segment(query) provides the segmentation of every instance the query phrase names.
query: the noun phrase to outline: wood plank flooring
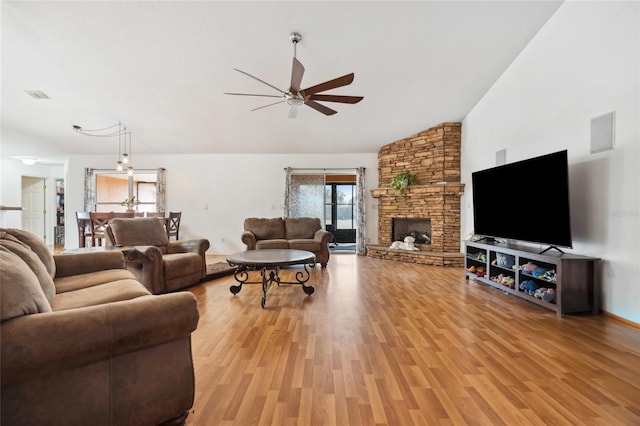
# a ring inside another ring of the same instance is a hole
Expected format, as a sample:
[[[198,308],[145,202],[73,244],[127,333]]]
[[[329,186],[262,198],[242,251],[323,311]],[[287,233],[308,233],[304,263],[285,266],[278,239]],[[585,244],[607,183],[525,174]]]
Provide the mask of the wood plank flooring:
[[[640,330],[603,316],[574,315],[557,318],[553,312],[472,281],[465,281],[462,269],[425,266],[344,254],[332,256],[326,269],[314,267],[310,282],[316,289],[312,296],[305,295],[299,286],[271,287],[265,309],[260,309],[261,286],[247,284],[236,297],[229,292],[233,275],[204,283],[190,289],[198,298],[201,320],[192,338],[196,383],[195,403],[186,425],[524,425],[640,425]],[[297,270],[283,270],[282,276],[290,275]]]

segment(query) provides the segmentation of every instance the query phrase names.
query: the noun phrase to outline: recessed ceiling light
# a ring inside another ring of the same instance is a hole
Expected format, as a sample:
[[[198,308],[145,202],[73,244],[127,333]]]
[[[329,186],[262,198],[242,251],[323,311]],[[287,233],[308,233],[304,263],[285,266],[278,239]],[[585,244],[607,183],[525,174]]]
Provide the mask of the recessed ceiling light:
[[[25,90],[25,92],[33,98],[36,99],[50,99],[50,97],[48,95],[41,91],[37,90]]]

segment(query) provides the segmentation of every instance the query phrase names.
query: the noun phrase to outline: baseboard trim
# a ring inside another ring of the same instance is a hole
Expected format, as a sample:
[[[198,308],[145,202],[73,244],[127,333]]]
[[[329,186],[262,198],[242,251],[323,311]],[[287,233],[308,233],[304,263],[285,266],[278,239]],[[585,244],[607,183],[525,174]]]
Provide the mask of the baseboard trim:
[[[601,311],[601,314],[605,316],[610,318],[615,321],[632,327],[635,328],[640,329],[640,324],[618,316],[606,311]]]

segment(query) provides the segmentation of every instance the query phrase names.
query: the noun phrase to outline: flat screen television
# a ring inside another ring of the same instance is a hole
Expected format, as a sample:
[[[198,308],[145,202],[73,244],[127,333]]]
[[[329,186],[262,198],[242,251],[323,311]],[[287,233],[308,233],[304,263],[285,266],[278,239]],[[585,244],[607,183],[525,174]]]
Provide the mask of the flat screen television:
[[[511,239],[543,244],[551,246],[572,247],[572,239],[570,219],[569,184],[567,150],[557,152],[499,166],[472,173],[473,210],[474,220],[474,233],[493,238]]]

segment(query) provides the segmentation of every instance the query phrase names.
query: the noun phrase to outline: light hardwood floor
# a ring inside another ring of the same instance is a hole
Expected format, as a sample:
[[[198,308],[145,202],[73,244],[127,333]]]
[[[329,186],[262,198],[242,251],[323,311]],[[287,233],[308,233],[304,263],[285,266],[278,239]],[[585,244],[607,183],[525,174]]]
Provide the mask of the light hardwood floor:
[[[553,312],[466,279],[462,269],[434,267],[374,259],[352,255],[332,255],[327,268],[314,267],[310,281],[316,290],[309,298],[298,285],[270,288],[266,309],[260,309],[261,286],[247,286],[235,297],[228,290],[235,281],[231,275],[189,289],[197,296],[201,318],[192,340],[197,391],[194,406],[186,425],[542,425],[547,424],[640,425],[640,330],[605,316],[573,315],[557,318]]]

